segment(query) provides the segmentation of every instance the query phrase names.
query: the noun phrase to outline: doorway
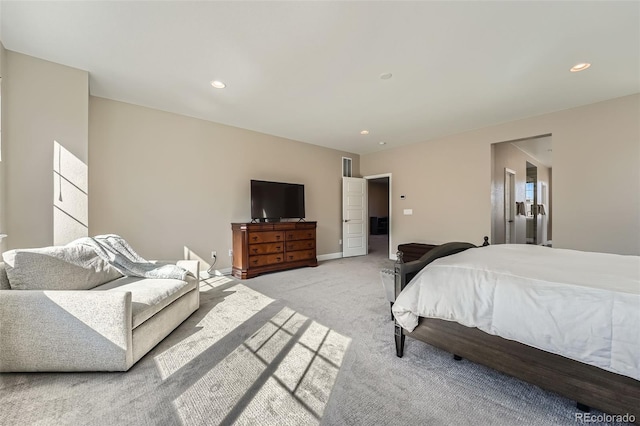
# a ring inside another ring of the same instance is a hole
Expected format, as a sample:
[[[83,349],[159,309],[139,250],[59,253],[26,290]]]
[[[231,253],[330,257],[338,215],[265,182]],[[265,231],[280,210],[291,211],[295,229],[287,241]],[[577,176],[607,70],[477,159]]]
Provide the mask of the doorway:
[[[533,164],[527,161],[526,166],[525,203],[526,221],[526,244],[537,244],[538,240],[537,236],[538,228],[538,193],[537,189],[538,185],[537,172],[537,167]]]
[[[491,144],[492,162],[491,191],[492,216],[491,221],[492,244],[548,244],[551,237],[552,199],[552,134],[531,137]]]
[[[544,182],[541,182],[540,187],[540,206],[538,212],[540,216],[539,220],[541,229],[540,230],[540,235],[541,237],[539,243],[543,245],[551,247],[552,244],[550,238],[550,225],[548,221],[546,211],[548,207],[549,203],[548,192],[548,184]]]
[[[391,174],[384,174],[380,175],[367,176],[368,199],[369,225],[369,254],[382,254],[386,257],[392,259],[394,252],[391,246]]]
[[[516,210],[516,197],[515,192],[516,172],[508,168],[505,168],[504,193],[504,214],[505,236],[505,244],[516,243],[516,226],[515,222]]]

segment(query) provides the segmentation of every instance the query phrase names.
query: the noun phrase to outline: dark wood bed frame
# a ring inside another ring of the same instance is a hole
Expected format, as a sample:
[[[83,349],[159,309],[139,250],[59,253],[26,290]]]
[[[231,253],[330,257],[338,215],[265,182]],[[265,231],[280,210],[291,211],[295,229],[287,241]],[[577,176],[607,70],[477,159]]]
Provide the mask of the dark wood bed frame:
[[[395,340],[397,357],[403,357],[405,336],[411,337],[454,354],[456,360],[464,358],[489,367],[564,396],[577,402],[577,407],[584,412],[591,407],[613,415],[634,415],[636,424],[640,424],[640,381],[509,340],[449,321],[420,317],[418,326],[411,333],[407,332],[395,321]],[[417,272],[436,259],[457,253],[476,246],[469,243],[454,242],[444,244],[433,249],[416,261],[404,263],[402,259],[402,253],[398,251],[398,259],[395,264],[395,291],[396,297]],[[486,236],[483,246],[488,245],[488,240]]]

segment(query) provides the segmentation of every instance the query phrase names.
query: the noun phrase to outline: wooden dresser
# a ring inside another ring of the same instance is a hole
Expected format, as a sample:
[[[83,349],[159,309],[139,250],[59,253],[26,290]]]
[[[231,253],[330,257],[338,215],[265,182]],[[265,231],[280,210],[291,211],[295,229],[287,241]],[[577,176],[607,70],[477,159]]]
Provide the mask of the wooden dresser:
[[[232,273],[234,277],[242,279],[251,278],[263,273],[283,270],[305,266],[317,266],[316,249],[316,222],[272,222],[268,223],[232,223],[233,241],[233,262]]]

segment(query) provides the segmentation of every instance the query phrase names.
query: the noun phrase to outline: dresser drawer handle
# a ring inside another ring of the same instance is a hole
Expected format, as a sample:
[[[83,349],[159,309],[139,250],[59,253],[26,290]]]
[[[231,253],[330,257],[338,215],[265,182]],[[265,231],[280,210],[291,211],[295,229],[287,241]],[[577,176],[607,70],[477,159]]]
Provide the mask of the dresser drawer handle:
[[[281,250],[281,246],[277,246],[276,249],[277,250]]]
[[[276,235],[276,239],[278,240],[282,237],[280,235]]]
[[[293,260],[294,256],[290,255],[289,258],[289,260]]]
[[[277,261],[281,261],[281,257],[277,257],[276,259]]]
[[[252,249],[253,253],[257,253],[258,251],[258,249],[256,248],[254,248]]]
[[[257,264],[258,262],[257,258],[256,260],[253,260],[253,264]]]
[[[252,237],[253,241],[257,241],[258,237],[256,236],[254,236]]]

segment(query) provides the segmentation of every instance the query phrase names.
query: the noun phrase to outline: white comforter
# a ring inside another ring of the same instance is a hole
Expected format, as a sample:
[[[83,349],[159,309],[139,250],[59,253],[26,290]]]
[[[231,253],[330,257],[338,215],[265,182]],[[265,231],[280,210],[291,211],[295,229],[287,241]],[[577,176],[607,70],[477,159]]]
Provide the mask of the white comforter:
[[[405,288],[393,305],[393,312],[400,325],[410,332],[417,326],[419,316],[449,320],[553,353],[640,380],[640,257],[575,251],[530,245],[495,245],[471,249],[458,254],[438,259],[422,270]]]

